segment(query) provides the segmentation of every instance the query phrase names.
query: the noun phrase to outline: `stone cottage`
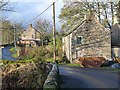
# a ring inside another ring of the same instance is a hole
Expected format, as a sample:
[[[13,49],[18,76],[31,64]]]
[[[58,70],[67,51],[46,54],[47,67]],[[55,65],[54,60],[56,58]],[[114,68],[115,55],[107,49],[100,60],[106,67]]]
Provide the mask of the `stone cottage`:
[[[31,23],[25,31],[23,31],[23,33],[21,35],[19,42],[19,44],[32,45],[36,45],[38,41],[39,43],[40,39],[40,32],[31,26],[33,25]]]
[[[101,25],[97,19],[96,19],[94,14],[89,14],[87,15],[86,15],[85,19],[80,23],[73,28],[72,32],[71,32],[67,34],[62,38],[63,46],[63,51],[66,55],[68,59],[72,64],[72,61],[81,57],[104,57],[106,59],[111,59],[111,37],[110,30],[108,30],[103,26]]]

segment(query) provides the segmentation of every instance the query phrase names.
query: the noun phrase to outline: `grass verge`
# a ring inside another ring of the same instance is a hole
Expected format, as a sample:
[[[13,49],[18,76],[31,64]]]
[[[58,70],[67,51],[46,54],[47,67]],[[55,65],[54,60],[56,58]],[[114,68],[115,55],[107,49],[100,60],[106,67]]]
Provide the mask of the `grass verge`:
[[[105,67],[101,67],[102,69],[107,70],[111,70],[120,71],[120,68],[115,68]]]
[[[74,64],[70,63],[66,64],[62,63],[60,65],[70,66],[77,67],[83,67],[79,64]]]

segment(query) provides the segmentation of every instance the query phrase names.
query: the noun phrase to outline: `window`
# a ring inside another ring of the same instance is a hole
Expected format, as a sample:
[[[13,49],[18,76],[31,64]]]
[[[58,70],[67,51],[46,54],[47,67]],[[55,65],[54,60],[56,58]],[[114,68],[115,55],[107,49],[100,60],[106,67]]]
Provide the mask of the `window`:
[[[82,44],[82,41],[83,37],[81,36],[77,36],[77,44]]]
[[[34,38],[33,34],[32,37],[33,38]]]

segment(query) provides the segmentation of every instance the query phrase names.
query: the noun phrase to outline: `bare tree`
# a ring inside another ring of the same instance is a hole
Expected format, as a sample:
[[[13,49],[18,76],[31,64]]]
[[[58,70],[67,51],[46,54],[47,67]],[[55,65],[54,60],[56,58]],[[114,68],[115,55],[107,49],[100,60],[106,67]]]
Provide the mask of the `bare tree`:
[[[112,26],[114,23],[114,8],[113,4],[114,6],[113,2],[110,2],[111,9],[112,19]]]
[[[101,19],[100,8],[100,2],[97,2],[98,12],[99,23],[100,21],[101,23]]]
[[[105,15],[105,19],[106,23],[109,27],[111,30],[111,24],[109,23],[107,10],[107,4],[104,4],[103,7]],[[105,26],[106,26],[106,25],[105,24]]]
[[[117,13],[116,14],[118,23],[120,24],[120,0],[116,6],[117,8],[116,9]]]
[[[13,12],[14,11],[12,6],[10,0],[4,0],[0,1],[0,11],[12,11]]]
[[[46,44],[47,43],[50,36],[50,34],[52,31],[52,27],[51,22],[48,22],[50,21],[43,19],[45,20],[39,19],[35,21],[35,27],[40,33],[41,34],[40,37],[42,45],[43,47],[44,43]]]

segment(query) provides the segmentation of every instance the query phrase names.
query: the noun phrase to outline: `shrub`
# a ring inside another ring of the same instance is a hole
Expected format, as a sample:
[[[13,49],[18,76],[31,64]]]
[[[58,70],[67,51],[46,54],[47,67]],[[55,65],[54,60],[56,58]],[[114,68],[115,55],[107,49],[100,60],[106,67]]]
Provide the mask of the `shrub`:
[[[19,47],[16,48],[14,47],[10,49],[11,54],[12,52],[12,57],[17,58],[19,57]]]
[[[21,57],[22,59],[28,59],[29,60],[29,59],[34,59],[34,60],[44,60],[45,61],[47,58],[51,58],[52,53],[47,49],[45,47],[24,47],[23,50],[20,51],[23,51],[21,52],[22,54],[21,54]],[[22,53],[23,52],[23,53]]]
[[[62,57],[62,62],[65,63],[70,63],[70,62],[67,57],[66,55]]]
[[[47,65],[46,67],[46,63],[42,62],[31,62],[33,63],[29,62],[29,63],[27,62],[31,60],[25,60],[13,61],[9,61],[5,60],[4,62],[8,63],[10,64],[7,64],[2,67],[3,69],[2,68],[3,74],[2,83],[3,87],[2,85],[3,89],[7,90],[5,89],[9,88],[11,89],[15,88],[13,89],[22,88],[42,88],[43,85],[47,77],[48,73],[48,70],[49,72]],[[23,63],[24,61],[24,65]],[[20,63],[22,64],[19,64]]]

